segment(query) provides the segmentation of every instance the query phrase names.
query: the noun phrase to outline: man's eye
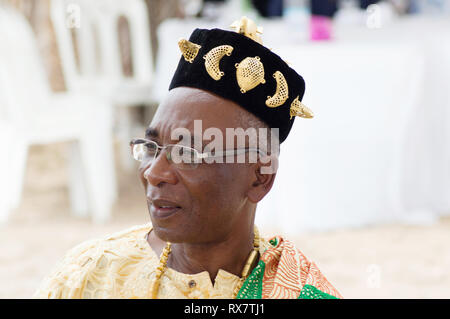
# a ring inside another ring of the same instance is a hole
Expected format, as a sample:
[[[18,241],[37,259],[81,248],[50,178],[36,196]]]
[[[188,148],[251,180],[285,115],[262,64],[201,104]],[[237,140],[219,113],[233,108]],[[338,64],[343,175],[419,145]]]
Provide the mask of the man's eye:
[[[154,155],[157,151],[157,146],[155,144],[151,143],[147,143],[146,145],[145,143],[144,149],[146,154],[149,155]]]

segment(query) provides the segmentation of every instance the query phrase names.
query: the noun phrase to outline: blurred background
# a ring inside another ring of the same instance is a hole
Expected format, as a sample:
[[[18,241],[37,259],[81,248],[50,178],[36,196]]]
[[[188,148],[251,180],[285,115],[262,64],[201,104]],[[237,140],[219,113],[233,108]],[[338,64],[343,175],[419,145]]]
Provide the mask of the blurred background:
[[[446,245],[450,240],[450,0],[400,0],[382,1],[324,0],[146,0],[0,0],[0,298],[30,298],[43,278],[70,248],[83,241],[150,221],[144,195],[128,145],[129,138],[142,136],[160,102],[167,93],[169,83],[180,57],[177,41],[188,37],[194,28],[229,28],[231,23],[245,15],[263,27],[262,42],[306,79],[306,91],[303,101],[316,114],[313,120],[297,119],[289,137],[281,146],[280,168],[273,188],[257,207],[257,224],[265,237],[280,234],[292,240],[307,257],[314,261],[345,298],[450,298],[450,250]]]

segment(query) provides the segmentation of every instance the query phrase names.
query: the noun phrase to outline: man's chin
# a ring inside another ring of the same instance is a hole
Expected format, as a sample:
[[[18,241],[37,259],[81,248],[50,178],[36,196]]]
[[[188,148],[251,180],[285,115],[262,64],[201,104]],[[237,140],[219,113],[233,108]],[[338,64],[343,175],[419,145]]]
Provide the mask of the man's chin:
[[[157,218],[150,209],[150,218],[152,226],[153,231],[157,237],[164,241],[174,243],[180,242],[184,242],[183,238],[184,238],[183,234],[185,233],[185,228],[184,223],[179,219],[181,218],[176,218],[178,214],[173,215],[167,218]]]
[[[186,242],[186,237],[185,239],[183,235],[184,231],[179,229],[176,227],[165,227],[167,226],[162,227],[158,225],[153,224],[153,230],[156,236],[163,241],[167,242],[176,243],[181,243]]]

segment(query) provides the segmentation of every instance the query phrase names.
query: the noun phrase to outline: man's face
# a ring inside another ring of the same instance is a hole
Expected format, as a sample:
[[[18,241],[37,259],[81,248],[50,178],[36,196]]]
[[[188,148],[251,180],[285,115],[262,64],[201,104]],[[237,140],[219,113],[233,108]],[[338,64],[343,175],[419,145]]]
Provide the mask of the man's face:
[[[249,206],[254,204],[248,201],[247,193],[255,176],[255,164],[243,163],[222,163],[200,164],[196,169],[190,170],[178,169],[167,161],[165,150],[151,163],[143,163],[139,169],[141,180],[145,188],[150,215],[155,233],[163,240],[173,242],[206,243],[222,240],[236,224],[249,218],[248,214],[244,214]],[[154,134],[146,138],[156,141],[159,145],[175,144],[180,141],[171,139],[171,132],[178,128],[187,128],[194,137],[194,120],[202,120],[202,130],[215,127],[223,131],[224,140],[226,128],[234,128],[238,126],[238,119],[236,115],[242,112],[237,104],[200,90],[190,88],[180,87],[170,91],[167,98],[159,107],[148,129]],[[173,210],[161,208],[161,206],[173,206],[172,202],[180,208]],[[203,146],[211,141],[203,141]]]

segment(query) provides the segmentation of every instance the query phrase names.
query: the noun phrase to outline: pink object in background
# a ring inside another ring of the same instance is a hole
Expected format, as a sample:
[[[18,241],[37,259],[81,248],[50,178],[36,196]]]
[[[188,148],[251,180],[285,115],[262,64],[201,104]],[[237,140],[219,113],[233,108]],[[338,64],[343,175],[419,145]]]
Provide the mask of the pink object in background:
[[[332,27],[332,20],[330,17],[322,16],[318,16],[312,15],[310,21],[310,38],[312,41],[329,40],[331,39]]]

